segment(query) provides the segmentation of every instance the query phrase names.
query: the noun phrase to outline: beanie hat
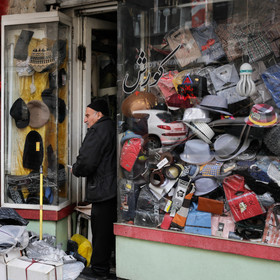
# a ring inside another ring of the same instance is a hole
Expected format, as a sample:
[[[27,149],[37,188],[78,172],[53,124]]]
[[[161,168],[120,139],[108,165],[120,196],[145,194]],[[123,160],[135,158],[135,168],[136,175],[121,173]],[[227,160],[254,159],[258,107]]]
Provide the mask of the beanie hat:
[[[24,128],[28,126],[30,119],[30,113],[28,108],[26,104],[23,100],[22,98],[18,98],[13,104],[10,110],[10,114],[15,120],[16,126],[19,128]]]
[[[36,131],[30,131],[27,135],[26,137],[24,149],[23,154],[23,166],[24,168],[28,168],[39,172],[40,166],[42,164],[44,152],[43,151],[43,143],[42,138],[38,132]],[[38,147],[37,143],[39,143]],[[35,149],[38,148],[40,149]]]
[[[88,107],[96,111],[100,112],[104,115],[108,116],[109,114],[109,109],[107,103],[104,99],[96,99],[92,101],[87,107]]]

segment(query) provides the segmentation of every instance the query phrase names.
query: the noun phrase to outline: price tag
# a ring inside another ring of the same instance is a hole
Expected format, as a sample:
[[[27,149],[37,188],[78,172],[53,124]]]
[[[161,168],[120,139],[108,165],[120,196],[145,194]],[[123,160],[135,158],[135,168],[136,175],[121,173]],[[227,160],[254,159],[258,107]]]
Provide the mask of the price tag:
[[[164,157],[164,159],[160,161],[157,165],[158,169],[160,169],[164,166],[169,162],[166,157],[165,159]]]

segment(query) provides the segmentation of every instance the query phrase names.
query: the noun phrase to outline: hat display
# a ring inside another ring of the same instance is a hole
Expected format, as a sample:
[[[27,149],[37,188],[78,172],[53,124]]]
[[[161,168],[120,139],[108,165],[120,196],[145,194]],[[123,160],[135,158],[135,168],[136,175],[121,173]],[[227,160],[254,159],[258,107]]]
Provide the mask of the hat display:
[[[218,188],[219,184],[218,186],[217,180],[213,179],[215,178],[202,177],[195,180],[194,185],[195,183],[195,190],[194,195],[196,196],[200,196],[205,195],[209,193]]]
[[[44,102],[37,100],[31,100],[27,105],[28,108],[30,113],[30,117],[29,126],[35,128],[39,128],[46,124],[48,121],[50,117],[50,111],[48,107]]]
[[[235,157],[246,150],[249,146],[251,141],[252,140],[247,137],[246,136],[243,142],[242,137],[239,138],[233,135],[229,134],[223,134],[218,136],[214,143],[215,156],[216,160],[221,161],[226,161],[231,159]]]
[[[203,122],[207,123],[211,121],[212,120],[209,116],[209,111],[201,109],[201,108],[192,107],[190,108],[185,109],[183,117],[183,121],[186,122]]]
[[[191,123],[185,122],[186,125],[192,130],[194,134],[207,143],[210,144],[212,143],[211,140],[215,134],[214,132],[207,123],[201,122],[189,122]]]
[[[37,48],[33,49],[30,60],[30,64],[29,65],[37,72],[41,73],[47,71],[54,66],[55,62],[55,61],[53,58],[52,52],[46,46],[42,46],[42,45]]]
[[[273,106],[271,106],[267,104],[255,104],[252,108],[249,116],[245,118],[245,121],[248,125],[256,127],[271,127],[278,123],[279,122],[277,114],[274,110]]]
[[[23,167],[31,169],[35,171],[39,171],[41,165],[43,160],[44,151],[43,150],[43,143],[41,135],[36,131],[30,131],[27,135],[26,137],[23,154]],[[38,143],[40,144],[38,146],[37,142]]]
[[[30,113],[26,104],[22,98],[18,98],[13,104],[10,110],[10,114],[15,120],[16,126],[19,128],[24,128],[28,126],[30,119]]]
[[[214,154],[213,153],[210,149],[209,145],[202,140],[198,139],[194,139],[187,141],[185,144],[184,152],[180,154],[180,158],[184,161],[188,163],[200,165],[205,164],[209,162],[214,158]]]
[[[139,110],[144,110],[153,108],[156,104],[157,103],[157,99],[155,95],[151,93],[147,92],[141,92],[137,91],[135,92],[124,99],[121,106],[122,113],[127,117],[133,117],[133,112]]]
[[[204,96],[201,102],[198,106],[199,108],[227,115],[231,115],[230,111],[229,113],[228,110],[228,104],[226,98],[222,97],[224,96],[212,95],[207,95],[205,96]]]

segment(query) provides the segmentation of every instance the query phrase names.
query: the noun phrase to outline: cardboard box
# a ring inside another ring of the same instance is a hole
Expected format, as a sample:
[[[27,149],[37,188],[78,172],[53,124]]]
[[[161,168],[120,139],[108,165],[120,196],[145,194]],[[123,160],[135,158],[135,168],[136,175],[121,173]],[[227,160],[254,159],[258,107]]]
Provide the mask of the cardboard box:
[[[10,280],[47,280],[63,280],[62,263],[54,264],[47,264],[44,262],[33,262],[25,257],[21,258],[15,259],[7,263],[7,279]]]
[[[17,258],[21,257],[21,251],[19,250],[15,250],[15,249],[5,254],[1,255],[0,256],[0,279],[7,280],[7,263],[12,260]]]

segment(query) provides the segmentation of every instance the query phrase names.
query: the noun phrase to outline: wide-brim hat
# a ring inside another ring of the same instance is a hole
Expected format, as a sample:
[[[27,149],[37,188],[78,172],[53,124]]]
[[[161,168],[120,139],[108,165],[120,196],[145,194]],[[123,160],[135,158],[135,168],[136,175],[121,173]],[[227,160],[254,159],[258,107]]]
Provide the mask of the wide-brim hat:
[[[157,101],[157,99],[155,95],[151,93],[147,92],[141,92],[137,91],[125,98],[122,103],[121,108],[123,115],[127,117],[133,117],[133,113],[134,111],[151,109],[152,108],[156,105]]]
[[[212,143],[211,140],[215,134],[213,130],[207,124],[203,122],[191,122],[189,123],[185,122],[186,125],[192,130],[194,134],[207,143],[210,144]]]
[[[218,186],[217,180],[216,180],[213,178],[206,177],[202,177],[197,179],[196,179],[194,183],[195,185],[195,190],[194,195],[196,196],[200,196],[205,195],[209,193],[218,188],[219,184]]]
[[[188,122],[203,122],[207,123],[211,121],[213,119],[209,117],[209,112],[210,111],[195,107],[193,107],[185,109],[183,117],[183,121],[187,123]]]
[[[13,104],[10,110],[10,115],[15,119],[15,123],[18,129],[19,128],[24,128],[28,126],[30,119],[30,113],[26,104],[22,98],[18,98]]]
[[[29,126],[33,128],[39,128],[45,125],[48,121],[50,117],[50,111],[48,107],[44,102],[37,100],[31,100],[27,105],[28,108],[30,113],[30,117]]]
[[[202,140],[200,139],[191,139],[193,140],[188,140],[185,144],[184,152],[180,154],[180,158],[184,161],[188,163],[199,165],[201,165],[205,164],[209,162],[214,158],[214,154],[213,153],[210,149],[209,145]]]
[[[267,104],[255,104],[251,109],[250,114],[249,116],[245,118],[245,121],[248,125],[256,127],[267,127],[265,128],[271,127],[275,125],[279,122],[277,114],[274,110],[273,106],[271,106]]]
[[[45,46],[43,45],[41,45],[34,49],[33,50],[30,58],[30,62],[29,65],[37,72],[41,73],[47,71],[53,67],[55,63],[55,61],[53,57],[52,51]]]
[[[242,136],[239,138],[231,134],[226,133],[218,136],[214,143],[215,157],[216,160],[221,161],[226,161],[232,159],[238,155],[246,150],[249,146],[251,142],[251,140],[248,136],[248,130],[244,135],[244,140]]]
[[[232,115],[228,110],[228,104],[226,98],[222,97],[224,96],[212,95],[207,95],[205,96],[204,96],[201,102],[197,107],[203,109],[210,111],[219,113],[227,115]]]

